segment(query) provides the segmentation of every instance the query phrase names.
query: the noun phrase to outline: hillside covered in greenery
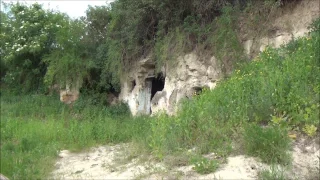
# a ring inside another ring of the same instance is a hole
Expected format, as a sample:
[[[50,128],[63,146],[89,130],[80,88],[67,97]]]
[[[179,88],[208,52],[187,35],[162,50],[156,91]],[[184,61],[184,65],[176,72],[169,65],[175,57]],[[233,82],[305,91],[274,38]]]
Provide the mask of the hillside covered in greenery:
[[[166,61],[171,61],[181,54],[195,50],[213,54],[222,62],[224,73],[230,73],[234,65],[245,60],[239,38],[240,24],[243,31],[249,32],[253,35],[262,33],[265,28],[266,24],[260,22],[266,22],[274,16],[274,10],[284,5],[286,1],[267,0],[263,1],[211,0],[166,1],[160,0],[117,0],[106,6],[89,7],[84,18],[72,19],[65,14],[50,10],[46,10],[39,4],[28,6],[24,4],[3,4],[9,11],[1,13],[1,42],[0,46],[1,52],[1,82],[18,91],[31,92],[45,92],[48,87],[54,84],[58,84],[63,87],[67,80],[73,82],[78,78],[84,82],[83,88],[91,92],[98,93],[112,91],[120,92],[120,74],[124,72],[135,62],[144,56],[151,55],[159,70]]]
[[[157,161],[163,161],[169,156],[175,156],[177,161],[186,157],[198,173],[209,173],[215,171],[231,154],[242,154],[259,158],[266,163],[290,167],[292,160],[290,152],[294,138],[302,136],[311,138],[319,136],[320,52],[320,19],[315,20],[309,28],[310,32],[304,37],[298,38],[279,48],[268,48],[250,62],[245,59],[236,34],[237,13],[250,13],[254,5],[260,5],[267,14],[274,7],[280,7],[284,2],[261,1],[257,2],[241,1],[237,3],[233,1],[202,0],[198,1],[118,0],[109,7],[89,7],[86,17],[74,20],[62,13],[44,10],[40,5],[9,5],[11,11],[1,14],[1,143],[1,165],[0,172],[12,179],[35,179],[46,178],[52,170],[58,151],[62,149],[80,150],[101,144],[130,142],[139,147],[139,153],[151,154]],[[223,48],[227,53],[220,54],[226,66],[226,78],[222,79],[213,90],[204,89],[202,93],[182,102],[181,108],[175,117],[162,114],[151,117],[132,117],[125,105],[105,106],[98,93],[119,90],[119,73],[141,56],[152,53],[156,62],[160,64],[181,53],[193,50],[219,52]],[[72,110],[60,102],[57,95],[48,96],[44,94],[47,86],[56,83],[65,84],[67,78],[74,79],[83,76],[83,91],[94,92],[89,96],[81,96],[74,106]],[[218,158],[212,160],[208,160],[200,156],[213,151]],[[194,155],[185,154],[190,149],[195,149]],[[240,61],[230,61],[236,57]],[[223,43],[223,47],[216,46]]]

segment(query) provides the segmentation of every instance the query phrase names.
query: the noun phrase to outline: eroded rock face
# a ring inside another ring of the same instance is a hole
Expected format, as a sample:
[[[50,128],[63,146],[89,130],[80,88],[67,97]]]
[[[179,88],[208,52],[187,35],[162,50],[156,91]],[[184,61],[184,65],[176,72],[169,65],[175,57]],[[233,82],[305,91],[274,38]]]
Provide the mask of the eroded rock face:
[[[151,108],[152,112],[158,112],[165,109],[164,107],[167,107],[168,100],[167,99],[167,94],[166,96],[167,92],[165,91],[158,91],[154,96],[151,101]]]
[[[154,77],[155,73],[155,66],[150,57],[149,57],[141,59],[138,63],[132,65],[130,72],[126,73],[128,75],[122,78],[121,91],[119,95],[119,100],[127,103],[133,115],[137,115],[139,112],[139,107],[140,109],[144,106],[141,104],[147,102],[144,100],[148,97],[142,98],[144,94],[146,87],[146,79],[149,77]],[[140,113],[145,114],[149,114],[149,112],[147,112],[140,110]],[[148,100],[151,101],[151,99]]]
[[[295,3],[298,3],[293,7],[288,6],[283,9],[283,13],[274,20],[271,24],[273,24],[269,28],[269,36],[252,39],[245,39],[243,42],[243,46],[247,55],[251,58],[255,57],[258,53],[264,51],[267,46],[278,48],[282,45],[287,43],[291,40],[305,35],[309,32],[308,27],[312,22],[315,19],[319,17],[319,0],[303,0]]]
[[[164,86],[162,90],[158,91],[153,95],[152,92],[156,82],[151,80],[157,77],[156,76],[154,68],[155,67],[150,58],[143,59],[136,64],[134,69],[122,84],[122,90],[119,96],[120,100],[127,102],[133,115],[140,114],[152,114],[163,111],[169,114],[175,114],[177,105],[180,100],[184,98],[191,98],[197,91],[201,91],[202,88],[214,88],[216,81],[221,78],[221,70],[215,57],[201,57],[194,53],[190,53],[183,56],[178,57],[175,65],[167,65],[162,68],[162,74],[166,75],[164,79]],[[144,108],[150,108],[150,113]],[[149,87],[148,83],[154,83]],[[148,93],[150,93],[150,100],[149,98]],[[150,105],[146,102],[150,101]]]
[[[163,91],[166,92],[165,96],[160,99],[163,102],[156,104],[158,105],[152,103],[152,113],[156,113],[160,110],[163,110],[169,114],[175,114],[179,101],[184,98],[191,98],[196,93],[204,88],[214,88],[216,83],[222,76],[222,72],[217,60],[214,56],[210,57],[201,57],[195,53],[191,53],[184,56],[178,57],[178,61],[177,66],[168,66],[167,70],[167,74],[165,80],[165,85]]]
[[[180,100],[184,98],[190,98],[196,93],[200,91],[204,88],[212,89],[216,86],[216,82],[222,77],[222,72],[218,60],[213,56],[209,57],[191,51],[191,53],[180,56],[175,60],[171,60],[176,64],[167,63],[161,70],[161,74],[164,75],[164,87],[153,94],[154,84],[153,80],[157,75],[155,72],[155,65],[149,57],[142,59],[133,65],[131,69],[123,79],[122,84],[121,92],[119,96],[119,100],[127,102],[133,115],[142,114],[154,114],[161,111],[170,114],[175,114]],[[277,48],[295,38],[306,35],[309,26],[313,20],[319,17],[319,0],[303,0],[298,2],[294,7],[288,7],[283,9],[283,13],[271,22],[270,32],[267,37],[262,37],[250,39],[249,36],[242,40],[244,49],[249,58],[253,58],[256,56],[268,46]]]

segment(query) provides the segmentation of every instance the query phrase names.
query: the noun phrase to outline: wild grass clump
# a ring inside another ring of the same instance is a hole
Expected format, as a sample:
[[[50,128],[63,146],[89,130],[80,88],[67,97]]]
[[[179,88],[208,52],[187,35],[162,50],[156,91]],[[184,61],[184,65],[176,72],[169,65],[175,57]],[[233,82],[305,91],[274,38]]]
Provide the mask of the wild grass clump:
[[[274,165],[272,165],[270,170],[266,170],[266,169],[259,172],[258,177],[259,180],[284,180],[288,178],[285,175],[284,170],[283,170],[278,167]]]
[[[278,127],[270,126],[272,127],[262,127],[258,125],[254,124],[253,125],[249,125],[245,128],[244,139],[245,142],[244,147],[246,154],[255,157],[260,157],[262,161],[268,163],[268,164],[275,163],[279,164],[288,165],[290,161],[290,155],[288,151],[291,147],[290,140],[288,136],[287,131]]]
[[[201,157],[195,157],[191,159],[191,163],[195,166],[194,167],[193,169],[200,174],[207,174],[211,173],[215,171],[219,168],[219,164],[218,160],[213,159],[213,160],[208,159],[204,157],[200,156]]]

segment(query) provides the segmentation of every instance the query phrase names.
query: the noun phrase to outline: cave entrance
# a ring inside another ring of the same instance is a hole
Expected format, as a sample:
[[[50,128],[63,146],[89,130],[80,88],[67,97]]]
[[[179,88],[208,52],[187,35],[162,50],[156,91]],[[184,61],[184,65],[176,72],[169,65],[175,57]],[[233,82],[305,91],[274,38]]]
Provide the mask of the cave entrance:
[[[164,78],[162,73],[159,73],[157,76],[157,77],[152,78],[151,96],[150,102],[154,96],[157,93],[155,92],[162,91],[164,88],[165,82],[165,78]]]
[[[156,92],[164,90],[165,80],[162,74],[163,73],[161,73],[156,76],[152,76],[145,79],[145,88],[141,90],[138,99],[139,97],[139,104],[138,111],[142,114],[151,114],[151,101],[154,96],[155,96]]]

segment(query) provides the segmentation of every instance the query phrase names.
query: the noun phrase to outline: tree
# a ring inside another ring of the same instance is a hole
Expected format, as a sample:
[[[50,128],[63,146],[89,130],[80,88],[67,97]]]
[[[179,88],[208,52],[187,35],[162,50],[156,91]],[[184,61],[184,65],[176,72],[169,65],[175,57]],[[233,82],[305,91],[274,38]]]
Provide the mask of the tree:
[[[5,42],[1,44],[1,55],[4,63],[7,69],[6,73],[3,78],[7,85],[21,89],[20,87],[23,86],[25,91],[36,90],[42,86],[43,78],[46,72],[46,66],[42,60],[43,56],[50,53],[55,47],[55,37],[58,30],[62,28],[61,23],[66,16],[65,14],[53,12],[53,11],[44,10],[40,4],[33,4],[30,6],[18,3],[16,4],[8,4],[9,10],[6,14],[6,18],[1,18],[1,42]]]
[[[84,40],[84,36],[86,36],[85,26],[86,26],[84,21],[79,19],[73,20],[65,18],[62,24],[63,28],[56,32],[56,41],[55,48],[49,55],[45,56],[44,61],[47,65],[48,69],[45,76],[45,81],[47,85],[58,84],[62,87],[66,86],[67,90],[69,88],[79,90],[82,84],[83,79],[88,73],[88,69],[92,66],[92,62],[86,50],[88,45]]]
[[[8,18],[7,14],[1,11],[0,12],[0,17],[1,18],[0,20],[1,24],[0,28],[1,26],[0,37],[1,41],[0,42],[0,57],[3,57],[4,53],[5,45],[6,45],[5,38],[5,32],[8,32],[8,28],[5,28],[4,26],[4,22],[6,22]],[[0,58],[0,83],[2,79],[5,76],[7,69],[5,64],[3,58]]]
[[[93,62],[88,75],[85,82],[85,88],[98,92],[115,91],[115,88],[119,90],[119,86],[117,87],[117,83],[112,84],[112,71],[106,69],[105,66],[106,62],[108,62],[108,56],[107,58],[109,42],[107,39],[108,37],[108,27],[110,23],[111,19],[110,6],[94,6],[96,7],[89,6],[86,12],[85,22],[86,24],[86,35],[84,38],[84,40],[87,45],[86,51],[88,52],[88,56],[92,59]]]

